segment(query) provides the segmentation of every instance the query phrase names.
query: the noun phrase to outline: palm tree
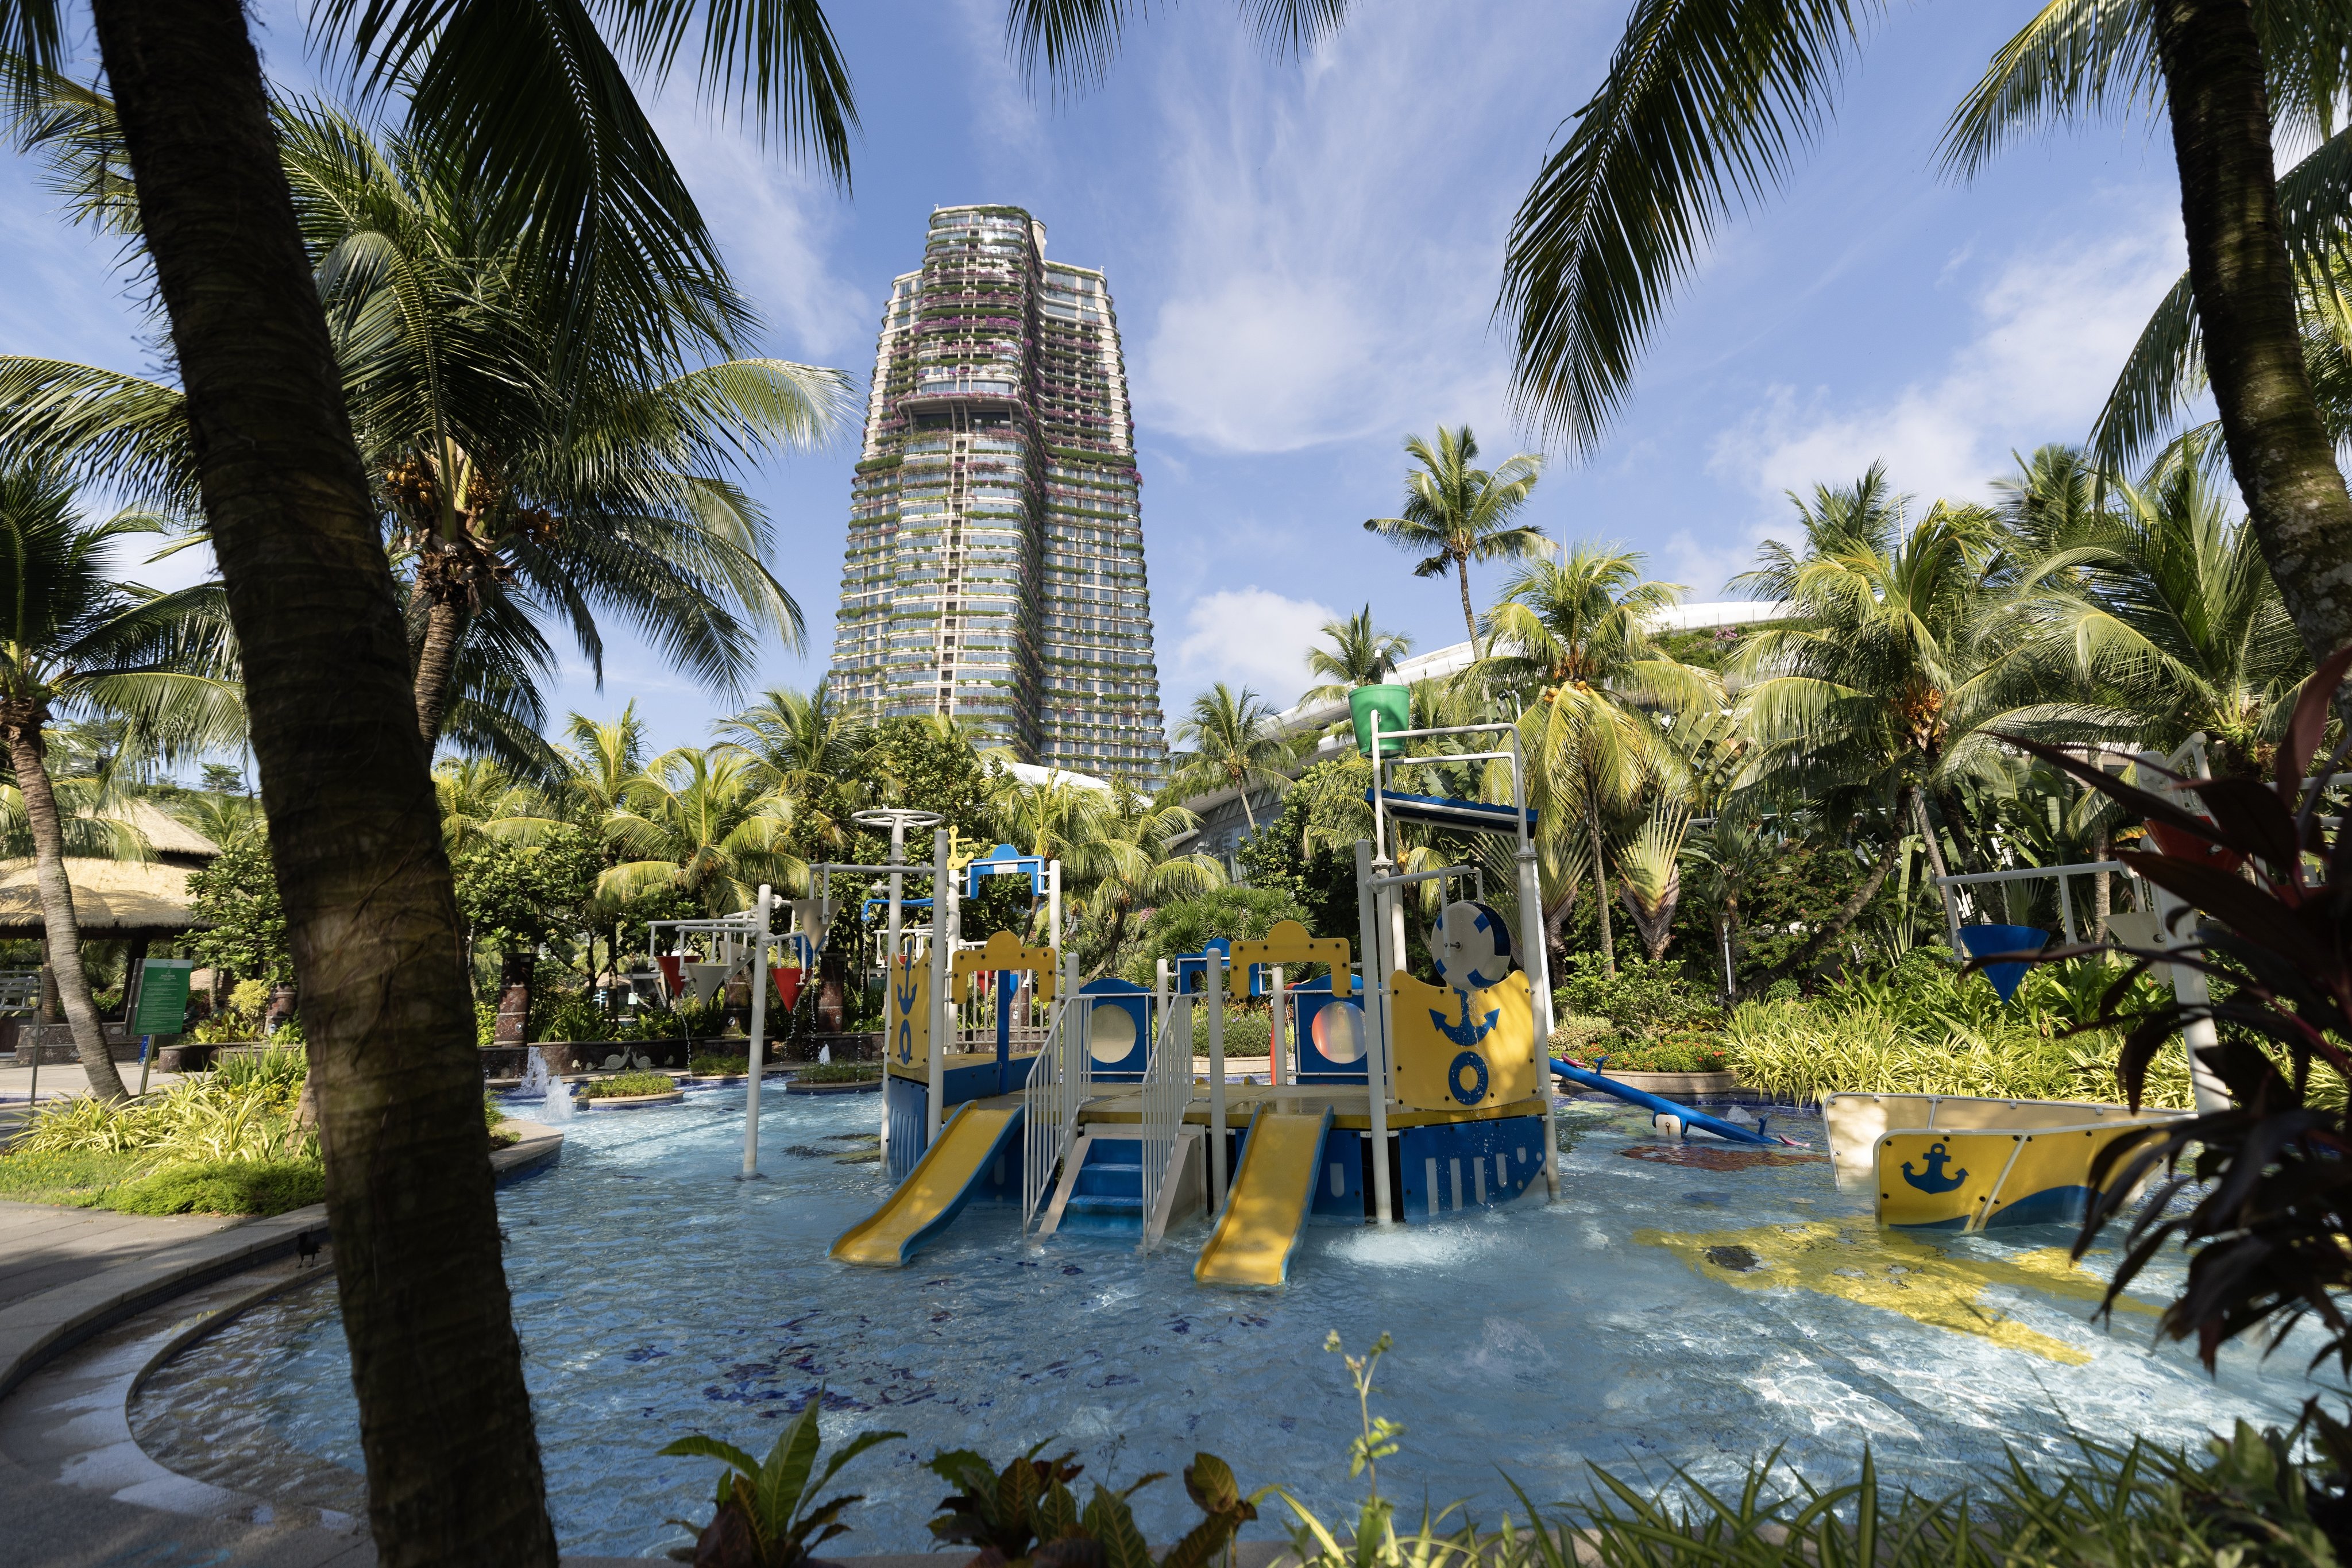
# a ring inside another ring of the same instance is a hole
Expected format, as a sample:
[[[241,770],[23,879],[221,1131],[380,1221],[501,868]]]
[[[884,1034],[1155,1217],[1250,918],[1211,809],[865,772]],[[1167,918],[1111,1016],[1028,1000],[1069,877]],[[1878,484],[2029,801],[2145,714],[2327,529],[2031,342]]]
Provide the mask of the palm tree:
[[[1462,608],[1474,658],[1481,657],[1467,568],[1472,560],[1524,559],[1551,552],[1553,546],[1540,530],[1509,521],[1528,501],[1543,462],[1539,454],[1519,453],[1491,472],[1470,466],[1479,450],[1467,425],[1453,432],[1440,426],[1434,449],[1418,435],[1407,437],[1404,449],[1422,468],[1408,476],[1402,517],[1367,519],[1364,528],[1412,552],[1431,552],[1413,570],[1416,577],[1440,576],[1450,569],[1456,573]]]
[[[1195,697],[1173,736],[1178,746],[1191,748],[1171,757],[1171,792],[1179,797],[1231,788],[1238,793],[1250,833],[1257,828],[1249,796],[1253,790],[1283,790],[1290,784],[1286,767],[1293,759],[1294,748],[1275,728],[1276,710],[1246,686],[1237,691],[1223,681]]]
[[[437,765],[434,773],[436,799],[442,814],[444,845],[452,858],[492,842],[525,847],[543,842],[551,831],[564,825],[550,803],[539,791],[516,780],[496,763],[483,758],[452,758]]]
[[[108,1101],[127,1098],[108,1050],[81,957],[79,931],[67,870],[68,831],[47,761],[47,727],[59,708],[128,718],[136,730],[173,746],[196,749],[242,739],[242,719],[223,626],[180,597],[110,577],[108,558],[121,540],[165,531],[163,521],[145,512],[126,511],[95,524],[77,515],[73,488],[55,468],[18,465],[0,468],[0,725],[35,862],[49,966],[91,1091]]]
[[[2205,476],[2197,442],[2168,448],[2136,486],[2112,482],[2110,507],[2036,554],[2021,577],[2017,614],[2030,626],[2024,653],[2050,660],[2097,698],[2105,725],[2166,751],[2200,731],[2210,738],[2216,772],[2261,777],[2310,665],[2251,530]]]
[[[1178,853],[1176,847],[1198,826],[1198,816],[1181,805],[1153,803],[1121,774],[1090,814],[1087,828],[1092,838],[1075,892],[1076,912],[1100,934],[1082,950],[1082,970],[1091,973],[1116,973],[1131,919],[1157,905],[1202,893],[1227,883],[1225,868],[1216,857],[1199,852]],[[1033,837],[1016,841],[1033,844],[1045,840]]]
[[[406,594],[420,732],[434,742],[463,703],[462,739],[512,753],[529,745],[503,733],[486,686],[535,734],[537,679],[556,662],[539,623],[562,620],[601,678],[600,610],[626,617],[676,664],[723,690],[748,673],[761,631],[798,640],[800,611],[763,563],[771,545],[765,514],[726,474],[740,458],[819,440],[841,406],[841,374],[779,360],[735,358],[669,374],[671,345],[636,341],[646,323],[612,313],[598,318],[577,374],[558,379],[556,318],[571,308],[533,268],[529,234],[502,231],[472,198],[459,148],[404,136],[380,144],[344,115],[317,105],[296,105],[278,117],[283,157],[343,371],[344,389]],[[0,359],[0,399],[16,409],[16,437],[107,462],[127,454],[175,506],[194,510],[184,411],[175,387],[56,360]],[[671,334],[723,349],[748,312],[729,287],[716,283],[677,302]],[[52,142],[78,159],[110,145],[115,129],[102,97],[62,85]]]
[[[1592,869],[1601,889],[1596,912],[1605,968],[1615,973],[1603,816],[1633,807],[1655,774],[1663,754],[1662,715],[1702,711],[1717,699],[1711,676],[1666,656],[1652,640],[1646,626],[1680,596],[1679,585],[1642,579],[1643,555],[1618,546],[1579,542],[1563,561],[1537,561],[1519,571],[1486,619],[1493,654],[1468,675],[1518,699],[1521,742],[1530,773],[1531,802],[1544,811],[1542,833],[1563,835],[1582,829],[1590,847],[1572,858]]]
[[[1320,632],[1332,642],[1330,647],[1312,647],[1307,653],[1310,674],[1325,678],[1327,683],[1313,687],[1302,695],[1302,701],[1341,697],[1353,688],[1378,683],[1389,677],[1410,651],[1411,640],[1405,634],[1375,630],[1369,602],[1354,616],[1324,623]]]
[[[1820,801],[1832,819],[1887,813],[1886,847],[1856,892],[1781,967],[1800,971],[1876,896],[1911,830],[1920,833],[1937,875],[1948,870],[1927,810],[1930,795],[1970,767],[1994,759],[1990,721],[2016,721],[2017,693],[2031,673],[2031,661],[2013,658],[1998,636],[2004,594],[1990,574],[2006,536],[1990,510],[1937,502],[1914,522],[1907,498],[1893,492],[1879,464],[1844,490],[1818,489],[1813,506],[1797,503],[1808,536],[1801,548],[1769,541],[1746,581],[1792,605],[1792,616],[1757,632],[1735,658],[1731,671],[1748,682],[1738,701],[1773,786]],[[1946,810],[1946,826],[1958,828],[1958,811]]]
[[[694,896],[714,916],[749,908],[761,883],[794,890],[807,884],[807,867],[784,848],[793,822],[790,802],[759,788],[754,765],[739,752],[719,749],[678,748],[659,756],[628,786],[624,805],[607,816],[602,829],[619,857],[597,880],[598,899],[614,903],[669,889]]]
[[[722,745],[746,756],[755,785],[792,803],[797,844],[829,851],[846,849],[853,836],[848,816],[869,803],[874,785],[869,763],[875,740],[871,728],[845,715],[833,696],[828,679],[821,679],[808,693],[772,688],[759,701],[719,726]]]
[[[92,30],[118,116],[146,253],[184,387],[195,477],[243,660],[253,745],[312,1047],[341,1298],[369,1475],[373,1546],[387,1568],[477,1563],[551,1568],[557,1553],[503,1273],[457,915],[418,724],[412,658],[327,323],[272,126],[270,92],[243,10],[153,0],[91,0]],[[530,17],[474,3],[359,7],[336,0],[316,16],[316,40],[377,92],[406,88],[409,133],[457,139],[488,208],[527,215],[532,251],[572,310],[557,321],[559,384],[573,379],[586,325],[609,310],[655,324],[720,272],[715,242],[636,99],[616,47],[656,86],[667,78],[695,16],[672,5],[604,18],[565,0]],[[750,109],[845,178],[855,112],[846,69],[819,5],[701,10],[701,85]],[[1018,37],[1058,70],[1083,70],[1121,16],[1110,0],[1026,0],[1013,12]],[[73,28],[63,0],[16,0],[0,24],[13,71],[56,68]],[[1307,37],[1308,0],[1278,0],[1259,13],[1276,39]]]
[[[2275,168],[2271,112],[2329,124],[2352,16],[2325,0],[2154,0],[2133,5],[2050,0],[1998,56],[1947,130],[1949,163],[1971,174],[2020,129],[2162,98],[2173,133],[2198,331],[2234,476],[2285,604],[2314,662],[2352,641],[2352,600],[2336,583],[2340,562],[2352,558],[2352,506],[2305,369]],[[1637,357],[1674,293],[1725,216],[1763,195],[1787,174],[1792,152],[1826,121],[1840,69],[1858,44],[1860,20],[1849,0],[1764,0],[1763,4],[1637,0],[1606,76],[1524,198],[1508,241],[1501,307],[1517,340],[1516,391],[1547,424],[1589,448],[1628,394]]]

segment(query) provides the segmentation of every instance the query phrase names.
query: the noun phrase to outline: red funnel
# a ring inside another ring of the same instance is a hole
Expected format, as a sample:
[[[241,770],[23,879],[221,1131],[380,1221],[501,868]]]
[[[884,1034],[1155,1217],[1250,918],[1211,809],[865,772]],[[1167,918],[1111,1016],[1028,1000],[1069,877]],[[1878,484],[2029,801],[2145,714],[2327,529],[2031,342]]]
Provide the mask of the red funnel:
[[[782,1008],[789,1013],[794,1006],[802,989],[804,972],[800,966],[775,966],[772,971],[774,984]]]
[[[682,958],[678,955],[655,954],[655,961],[665,978],[667,993],[676,997],[683,992]]]

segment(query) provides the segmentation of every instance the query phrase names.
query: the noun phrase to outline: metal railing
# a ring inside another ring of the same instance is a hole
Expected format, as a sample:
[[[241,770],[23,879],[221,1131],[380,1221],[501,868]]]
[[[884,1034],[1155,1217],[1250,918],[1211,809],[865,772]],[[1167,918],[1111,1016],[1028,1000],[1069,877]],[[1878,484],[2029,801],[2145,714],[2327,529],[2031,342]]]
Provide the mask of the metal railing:
[[[1138,1251],[1148,1253],[1160,1241],[1162,1197],[1171,1179],[1181,1126],[1193,1094],[1192,1009],[1195,999],[1188,993],[1174,997],[1165,1014],[1147,1065],[1140,1090],[1141,1235]]]
[[[1090,999],[1077,996],[1055,1001],[1043,1043],[1023,1088],[1023,1231],[1025,1236],[1053,1191],[1056,1168],[1069,1156],[1076,1141],[1080,1113],[1091,1094]]]
[[[0,1013],[32,1012],[37,1010],[41,993],[39,970],[0,970]]]

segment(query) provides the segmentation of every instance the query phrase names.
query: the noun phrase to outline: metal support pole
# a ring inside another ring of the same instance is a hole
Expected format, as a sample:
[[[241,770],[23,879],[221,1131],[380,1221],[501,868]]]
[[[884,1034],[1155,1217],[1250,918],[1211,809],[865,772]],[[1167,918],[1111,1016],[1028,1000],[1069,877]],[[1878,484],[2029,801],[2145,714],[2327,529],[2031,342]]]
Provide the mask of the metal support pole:
[[[1046,869],[1048,910],[1048,931],[1045,946],[1058,948],[1062,943],[1062,895],[1060,861],[1056,858],[1048,861]]]
[[[1227,1143],[1228,1129],[1225,1087],[1223,1026],[1226,976],[1220,958],[1213,948],[1210,949],[1204,977],[1209,997],[1211,1212],[1222,1212],[1227,1197],[1229,1159]]]
[[[768,984],[768,930],[773,901],[772,887],[762,883],[759,888],[756,908],[758,926],[751,946],[753,967],[743,1160],[737,1179],[746,1181],[761,1179],[758,1164],[758,1139],[761,1091],[764,1060],[764,1036]]]
[[[950,834],[944,827],[935,830],[933,844],[932,922],[929,954],[929,1028],[925,1149],[937,1142],[941,1123],[941,1102],[944,1091],[944,1066],[942,1057],[945,1036],[951,1020],[948,998],[948,972],[950,938]]]
[[[1281,1087],[1285,1080],[1285,1038],[1286,1032],[1286,1003],[1284,967],[1277,964],[1271,967],[1271,1001],[1269,1023],[1269,1079],[1272,1086]]]
[[[1537,851],[1530,846],[1517,850],[1517,885],[1525,961],[1522,967],[1529,984],[1533,1021],[1532,1057],[1536,1072],[1536,1091],[1543,1103],[1542,1152],[1548,1196],[1557,1198],[1560,1191],[1553,1122],[1554,1099],[1548,1047],[1553,1026],[1552,1001],[1544,937]]]
[[[894,869],[889,876],[887,911],[887,938],[882,964],[886,1026],[887,1022],[891,984],[899,958],[904,875]],[[889,1171],[890,1096],[888,1038],[886,1031],[883,1055],[884,1060],[879,1126],[882,1170]],[[889,861],[895,867],[904,863],[906,821],[895,816],[891,821]]]
[[[1359,839],[1354,846],[1360,892],[1360,1003],[1365,1023],[1365,1053],[1370,1131],[1370,1172],[1376,1225],[1394,1224],[1387,1147],[1385,1053],[1381,1046],[1386,1032],[1386,987],[1379,976],[1379,920],[1371,882],[1374,875],[1371,843]],[[1334,992],[1339,990],[1335,973]]]

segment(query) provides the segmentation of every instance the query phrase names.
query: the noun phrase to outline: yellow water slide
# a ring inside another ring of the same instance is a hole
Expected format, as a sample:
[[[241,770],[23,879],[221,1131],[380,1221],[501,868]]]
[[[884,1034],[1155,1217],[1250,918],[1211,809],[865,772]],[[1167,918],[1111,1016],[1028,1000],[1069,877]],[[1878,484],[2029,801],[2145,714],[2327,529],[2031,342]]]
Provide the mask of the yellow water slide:
[[[1232,1184],[1224,1211],[1195,1265],[1195,1283],[1271,1288],[1286,1284],[1290,1260],[1304,1237],[1325,1140],[1333,1114],[1328,1105],[1315,1114],[1277,1113],[1269,1103],[1262,1105],[1248,1126],[1241,1165]]]
[[[842,1234],[831,1247],[831,1257],[847,1263],[877,1267],[898,1267],[947,1227],[965,1204],[1003,1146],[1017,1131],[1023,1115],[1020,1107],[992,1107],[969,1102],[958,1108],[908,1175],[874,1214]]]

